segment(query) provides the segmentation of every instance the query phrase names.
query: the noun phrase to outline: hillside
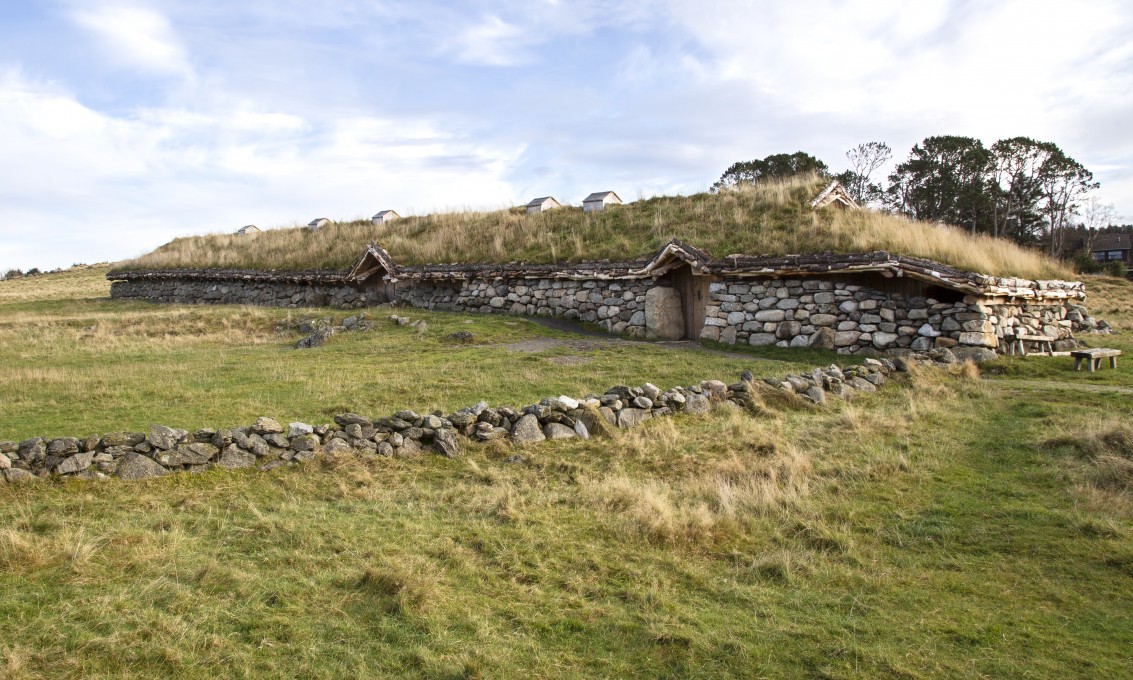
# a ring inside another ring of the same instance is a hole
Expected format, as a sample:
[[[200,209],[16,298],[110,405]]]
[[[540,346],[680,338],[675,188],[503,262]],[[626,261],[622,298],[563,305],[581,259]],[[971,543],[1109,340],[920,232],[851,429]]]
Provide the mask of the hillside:
[[[867,252],[876,250],[927,258],[967,270],[996,275],[1032,278],[1074,278],[1074,274],[1054,260],[1004,241],[971,236],[958,229],[866,211],[812,210],[807,203],[824,187],[824,180],[813,174],[710,194],[656,197],[586,215],[578,206],[528,216],[521,207],[491,212],[458,212],[409,217],[377,228],[365,221],[336,223],[315,232],[299,228],[268,230],[250,239],[226,234],[180,238],[121,266],[128,269],[218,268],[299,270],[349,268],[371,240],[377,239],[400,264],[521,261],[535,263],[608,259],[618,261],[647,256],[675,237],[719,256],[736,253],[765,255]]]
[[[918,372],[849,402],[832,399],[821,409],[765,392],[750,410],[653,419],[634,429],[522,447],[501,440],[469,445],[459,459],[342,457],[271,471],[217,469],[138,482],[62,480],[0,487],[0,678],[304,677],[475,678],[539,677],[1128,678],[1133,593],[1132,367],[1075,373],[1069,358],[1030,355],[954,371]],[[709,376],[782,375],[841,360],[837,355],[793,350],[789,365],[770,347],[723,353],[561,334],[513,317],[411,311],[429,322],[427,333],[391,323],[337,336],[324,347],[294,351],[299,312],[283,309],[139,304],[108,299],[104,268],[79,269],[0,284],[0,440],[43,434],[143,429],[155,422],[195,428],[232,426],[263,414],[317,421],[345,410],[383,415],[397,408],[450,409],[484,398],[492,404],[525,404],[547,394],[581,394],[617,383],[674,385]],[[1122,333],[1088,340],[1133,353],[1133,283],[1092,278],[1091,307]],[[476,342],[456,345],[445,338],[457,329],[471,331]]]

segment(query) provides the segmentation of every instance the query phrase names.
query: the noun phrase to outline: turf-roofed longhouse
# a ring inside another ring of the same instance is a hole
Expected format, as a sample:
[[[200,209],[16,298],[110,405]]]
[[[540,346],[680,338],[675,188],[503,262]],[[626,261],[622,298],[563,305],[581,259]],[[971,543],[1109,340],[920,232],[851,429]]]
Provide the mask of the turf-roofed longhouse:
[[[948,348],[977,355],[1005,350],[1008,340],[1020,336],[1050,338],[1061,350],[1077,344],[1073,336],[1099,329],[1082,305],[1086,288],[1079,282],[1002,277],[973,272],[926,259],[879,251],[841,254],[780,255],[731,254],[721,257],[674,238],[650,256],[623,262],[399,264],[377,241],[370,244],[348,271],[286,271],[231,269],[119,269],[110,273],[112,297],[183,303],[215,303],[358,308],[396,302],[436,310],[560,317],[596,324],[608,331],[635,337],[705,340],[733,344],[821,347],[849,354]],[[835,186],[821,193],[815,204],[844,205],[829,197],[844,195]]]

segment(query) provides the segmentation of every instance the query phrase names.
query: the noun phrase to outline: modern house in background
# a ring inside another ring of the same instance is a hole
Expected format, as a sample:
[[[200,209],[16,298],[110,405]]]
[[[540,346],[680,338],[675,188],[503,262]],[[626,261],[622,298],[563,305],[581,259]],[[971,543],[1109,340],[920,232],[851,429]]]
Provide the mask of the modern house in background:
[[[236,235],[241,236],[252,236],[261,231],[259,228],[254,225],[247,225],[240,228],[236,231]]]
[[[592,193],[583,200],[583,208],[584,212],[594,212],[603,210],[608,205],[617,205],[622,204],[622,201],[613,190]]]
[[[1133,274],[1133,234],[1126,234],[1116,233],[1114,234],[1099,234],[1094,238],[1090,248],[1090,252],[1093,259],[1101,263],[1119,261],[1125,266],[1127,279]]]
[[[382,210],[374,215],[371,219],[372,224],[376,226],[393,221],[400,218],[400,215],[393,210]]]
[[[525,206],[527,214],[539,213],[544,211],[562,207],[562,205],[553,197],[547,196],[535,198],[528,202]]]
[[[315,230],[329,225],[332,222],[327,218],[321,217],[315,219],[308,223],[306,228],[310,230]]]

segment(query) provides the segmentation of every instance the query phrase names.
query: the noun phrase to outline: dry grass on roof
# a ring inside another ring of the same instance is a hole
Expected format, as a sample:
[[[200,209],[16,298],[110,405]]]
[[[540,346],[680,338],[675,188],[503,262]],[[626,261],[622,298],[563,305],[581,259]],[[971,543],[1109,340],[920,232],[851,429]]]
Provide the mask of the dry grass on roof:
[[[400,264],[524,261],[534,263],[608,260],[621,261],[649,255],[675,237],[719,256],[737,253],[757,255],[844,253],[878,250],[930,259],[968,270],[997,275],[1033,278],[1073,278],[1073,274],[1060,264],[1040,254],[1000,240],[970,236],[961,230],[868,211],[846,212],[831,208],[815,211],[807,203],[823,188],[824,180],[811,174],[712,194],[656,197],[588,214],[576,206],[528,215],[522,207],[489,212],[464,211],[409,217],[376,227],[367,220],[336,223],[313,232],[302,228],[268,230],[251,237],[216,235],[180,238],[124,265],[129,269],[224,268],[293,270],[346,269],[355,262],[370,241],[377,239]]]

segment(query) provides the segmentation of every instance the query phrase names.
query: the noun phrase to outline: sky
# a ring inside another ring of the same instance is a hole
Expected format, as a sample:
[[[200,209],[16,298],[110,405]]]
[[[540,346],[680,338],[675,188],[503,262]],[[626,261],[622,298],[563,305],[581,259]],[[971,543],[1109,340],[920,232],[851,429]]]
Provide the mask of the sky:
[[[1133,222],[1133,2],[1121,1],[969,0],[802,0],[791,2],[708,0],[488,0],[482,3],[409,0],[3,0],[0,4],[0,268],[44,269],[134,257],[179,236],[300,224],[319,216],[349,220],[391,208],[405,215],[453,209],[497,209],[547,194],[576,205],[592,191],[614,190],[626,201],[658,194],[702,192],[733,162],[802,150],[822,158],[835,172],[846,168],[845,151],[862,142],[884,141],[894,149],[894,164],[926,136],[956,133],[991,142],[1019,135],[1054,142],[1096,174],[1099,201],[1113,205],[1120,220]]]

